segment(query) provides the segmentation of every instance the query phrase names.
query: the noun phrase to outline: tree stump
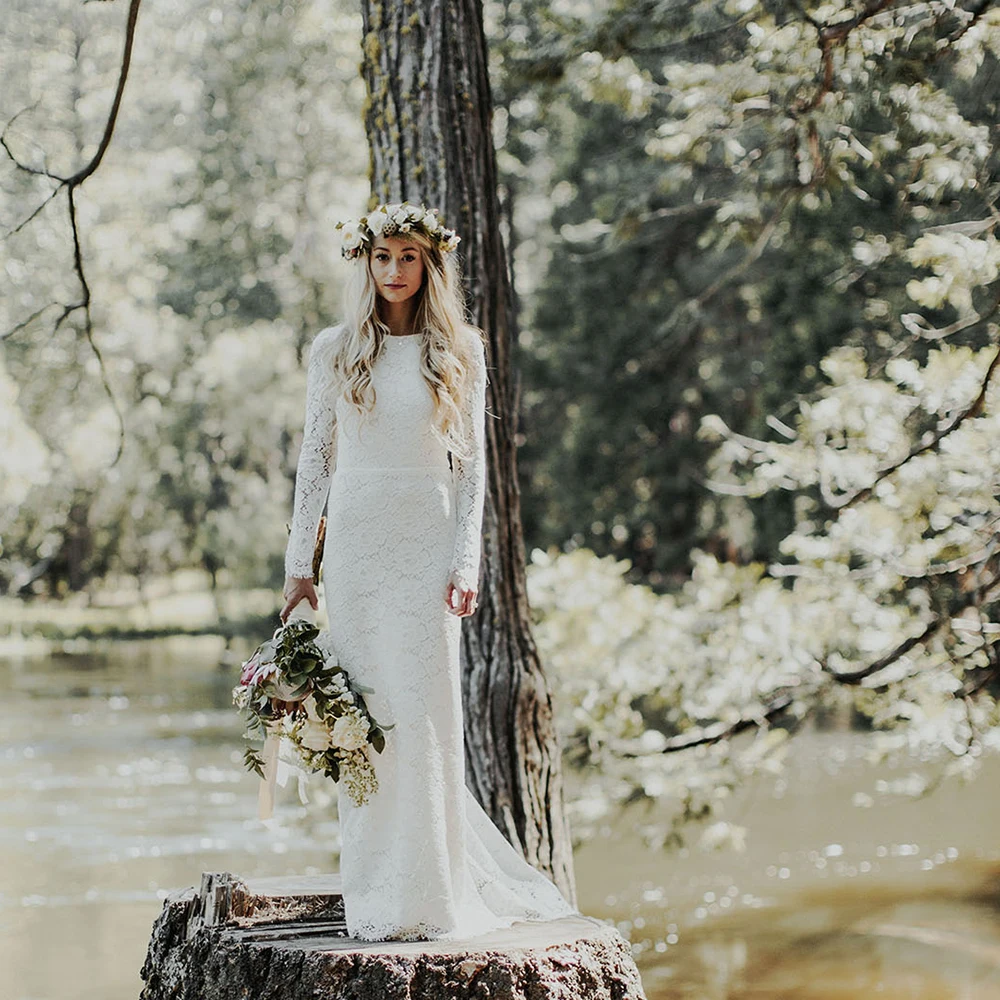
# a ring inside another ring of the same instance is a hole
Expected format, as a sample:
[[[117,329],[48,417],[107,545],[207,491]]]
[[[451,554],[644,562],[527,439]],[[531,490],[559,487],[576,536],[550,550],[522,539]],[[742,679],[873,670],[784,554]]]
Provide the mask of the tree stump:
[[[628,943],[613,926],[590,917],[573,917],[543,922],[518,922],[511,927],[464,941],[365,942],[348,937],[338,876],[241,880],[228,873],[205,873],[199,893],[190,888],[169,895],[155,924],[141,975],[145,983],[140,1000],[382,1000],[646,1000]]]

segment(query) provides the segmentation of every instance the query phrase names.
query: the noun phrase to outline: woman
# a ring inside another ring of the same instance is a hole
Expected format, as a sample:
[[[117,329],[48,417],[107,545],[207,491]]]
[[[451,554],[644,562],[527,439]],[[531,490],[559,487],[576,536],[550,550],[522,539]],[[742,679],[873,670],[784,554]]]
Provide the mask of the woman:
[[[343,227],[343,255],[355,263],[345,322],[317,334],[309,358],[304,438],[298,464],[291,532],[286,553],[283,622],[302,599],[319,607],[312,581],[313,551],[320,512],[329,499],[323,560],[324,588],[331,637],[342,664],[357,681],[375,691],[365,699],[374,717],[391,725],[383,754],[372,754],[380,789],[361,807],[342,794],[338,800],[342,845],[340,864],[348,934],[362,940],[464,938],[530,920],[578,914],[551,881],[527,863],[498,830],[465,785],[463,723],[459,661],[461,619],[476,610],[485,486],[485,395],[487,371],[483,333],[467,323],[454,251],[460,239],[424,207],[395,203]]]

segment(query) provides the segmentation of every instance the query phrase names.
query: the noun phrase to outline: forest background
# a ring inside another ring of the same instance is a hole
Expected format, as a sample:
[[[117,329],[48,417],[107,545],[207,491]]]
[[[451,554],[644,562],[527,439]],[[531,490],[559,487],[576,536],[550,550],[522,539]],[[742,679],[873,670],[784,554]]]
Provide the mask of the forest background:
[[[567,756],[597,776],[587,799],[572,804],[579,835],[618,801],[673,800],[681,821],[708,815],[725,791],[756,768],[778,766],[790,730],[820,708],[845,707],[878,735],[879,751],[939,759],[967,778],[1000,739],[998,492],[997,161],[1000,13],[987,3],[608,2],[486,3],[505,232],[520,313],[520,486],[538,641],[559,693],[556,709]],[[55,186],[12,160],[68,174],[95,149],[117,79],[124,5],[13,2],[3,35],[0,354],[0,591],[26,607],[46,598],[83,602],[132,580],[140,596],[177,571],[199,569],[215,588],[279,588],[305,387],[302,361],[315,332],[339,319],[341,271],[335,220],[360,215],[369,191],[359,63],[360,15],[346,2],[164,2],[142,11],[125,102],[104,164],[75,195],[93,327],[60,309],[81,296],[63,198],[25,222]]]

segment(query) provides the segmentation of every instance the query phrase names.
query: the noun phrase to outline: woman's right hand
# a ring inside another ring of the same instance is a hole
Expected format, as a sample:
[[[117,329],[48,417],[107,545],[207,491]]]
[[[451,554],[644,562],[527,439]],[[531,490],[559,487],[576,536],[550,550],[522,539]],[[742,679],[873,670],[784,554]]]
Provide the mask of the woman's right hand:
[[[285,582],[283,596],[286,602],[279,615],[281,622],[285,624],[292,611],[301,600],[306,599],[314,610],[318,610],[318,600],[311,576],[302,578],[288,577]]]

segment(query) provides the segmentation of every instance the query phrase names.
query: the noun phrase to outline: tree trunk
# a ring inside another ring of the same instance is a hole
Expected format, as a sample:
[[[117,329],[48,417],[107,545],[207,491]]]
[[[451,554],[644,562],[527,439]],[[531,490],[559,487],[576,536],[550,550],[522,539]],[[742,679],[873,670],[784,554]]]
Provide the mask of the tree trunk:
[[[415,997],[433,1000],[542,1000],[572,997],[593,1000],[646,1000],[630,948],[614,926],[588,917],[569,917],[541,923],[517,922],[510,928],[462,940],[365,942],[347,938],[339,876],[298,877],[242,881],[227,873],[205,873],[200,893],[191,888],[169,895],[155,923],[141,977],[145,984],[139,1000],[346,1000]]]
[[[361,0],[364,28],[362,73],[368,89],[364,110],[371,149],[370,180],[376,202],[409,201],[439,208],[447,225],[459,231],[471,317],[488,335],[487,451],[489,474],[484,517],[483,566],[478,612],[464,620],[462,647],[468,781],[485,810],[528,861],[550,876],[570,901],[576,900],[570,833],[564,812],[561,764],[550,695],[530,629],[515,450],[515,391],[512,352],[516,337],[512,292],[499,225],[495,152],[492,139],[492,103],[480,0],[415,0],[404,5],[387,0]]]

